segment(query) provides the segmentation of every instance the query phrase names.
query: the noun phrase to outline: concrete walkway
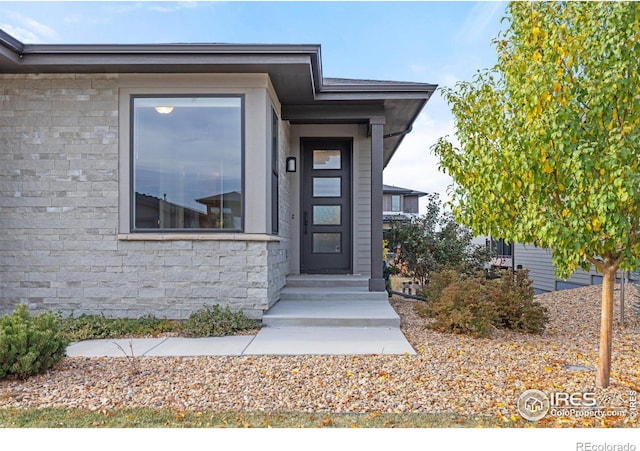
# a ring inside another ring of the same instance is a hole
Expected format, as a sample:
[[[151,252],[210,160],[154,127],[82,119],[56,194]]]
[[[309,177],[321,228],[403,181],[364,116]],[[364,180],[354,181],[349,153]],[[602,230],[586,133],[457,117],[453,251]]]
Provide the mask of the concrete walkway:
[[[287,283],[280,295],[280,300],[262,316],[263,328],[254,336],[242,336],[199,338],[180,338],[88,340],[70,345],[67,350],[67,355],[92,357],[105,356],[229,356],[252,355],[335,355],[416,354],[400,330],[400,318],[390,304],[386,292],[370,292],[368,288],[368,277],[348,275],[298,275],[287,277]]]
[[[382,354],[416,354],[398,327],[263,327],[256,336],[242,336],[195,338],[108,339],[83,341],[71,344],[67,349],[67,355],[71,357],[96,357],[107,356],[111,357],[140,356],[230,356],[253,355],[359,355]]]

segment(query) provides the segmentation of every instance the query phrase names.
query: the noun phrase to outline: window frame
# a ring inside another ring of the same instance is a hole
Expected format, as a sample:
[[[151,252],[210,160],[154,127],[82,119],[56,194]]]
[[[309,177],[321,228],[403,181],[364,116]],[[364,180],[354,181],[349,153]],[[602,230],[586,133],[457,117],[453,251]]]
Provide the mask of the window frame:
[[[279,205],[279,166],[280,160],[279,143],[279,119],[273,106],[271,109],[271,169],[270,173],[271,191],[271,233],[275,235],[279,234]]]
[[[129,233],[192,233],[197,234],[208,233],[243,233],[245,228],[246,207],[245,166],[246,144],[245,130],[246,124],[246,110],[245,93],[184,93],[158,92],[160,93],[128,93],[128,101],[129,123],[128,138],[129,178],[128,182],[129,216]],[[166,98],[236,98],[240,100],[240,192],[241,205],[240,209],[241,215],[240,228],[135,228],[135,203],[134,180],[135,173],[134,158],[134,137],[135,133],[134,124],[135,117],[134,102],[135,98],[155,98],[159,99]]]

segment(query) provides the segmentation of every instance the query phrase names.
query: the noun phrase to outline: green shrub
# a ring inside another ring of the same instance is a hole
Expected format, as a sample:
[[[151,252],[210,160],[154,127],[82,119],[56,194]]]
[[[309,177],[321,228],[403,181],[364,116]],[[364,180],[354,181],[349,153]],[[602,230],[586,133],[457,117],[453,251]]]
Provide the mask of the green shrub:
[[[84,314],[74,318],[70,317],[61,319],[62,329],[68,336],[71,341],[77,341],[90,339],[121,338],[158,335],[164,333],[177,331],[179,328],[176,323],[165,319],[159,319],[150,314],[137,319],[127,318],[115,318],[111,319],[107,318],[103,315],[88,315]]]
[[[457,271],[449,269],[435,272],[429,277],[428,281],[421,290],[418,290],[418,295],[428,302],[438,299],[445,288],[454,282],[462,280],[463,276]]]
[[[486,281],[478,276],[454,281],[443,289],[439,297],[427,303],[427,313],[434,320],[429,327],[437,331],[469,335],[475,337],[485,337],[490,335],[496,308],[488,299]]]
[[[496,317],[493,322],[496,327],[503,328],[529,333],[541,334],[545,329],[549,319],[546,308],[534,300],[534,291],[532,282],[528,277],[528,270],[520,270],[513,273],[507,270],[500,273],[498,278],[491,280],[488,285],[490,290],[489,295],[496,308]]]
[[[60,330],[57,317],[51,313],[41,314],[34,316],[29,315],[26,305],[20,303],[12,314],[0,317],[0,379],[11,377],[25,379],[33,375],[41,373],[49,369],[64,356],[69,342],[67,338]]]
[[[241,312],[232,312],[227,305],[223,310],[218,304],[211,306],[207,306],[191,314],[189,318],[182,324],[181,329],[182,334],[187,337],[199,337],[220,336],[233,335],[238,331],[256,328],[258,325],[256,321],[249,319]]]
[[[489,336],[493,327],[529,333],[543,333],[549,320],[546,308],[534,300],[534,291],[526,270],[517,271],[515,274],[508,270],[498,273],[496,278],[489,279],[481,275],[466,277],[453,271],[442,271],[433,274],[423,293],[426,302],[417,304],[415,309],[418,315],[434,319],[428,327],[443,332],[460,333],[478,337]]]

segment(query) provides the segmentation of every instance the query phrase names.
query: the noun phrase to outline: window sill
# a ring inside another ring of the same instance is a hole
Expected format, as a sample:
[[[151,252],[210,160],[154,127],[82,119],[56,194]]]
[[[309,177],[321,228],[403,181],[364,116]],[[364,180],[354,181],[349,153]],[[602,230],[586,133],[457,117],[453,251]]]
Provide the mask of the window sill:
[[[249,241],[272,242],[278,242],[283,239],[278,236],[263,234],[226,233],[212,233],[208,234],[196,233],[129,233],[125,234],[118,234],[117,239],[121,241]]]

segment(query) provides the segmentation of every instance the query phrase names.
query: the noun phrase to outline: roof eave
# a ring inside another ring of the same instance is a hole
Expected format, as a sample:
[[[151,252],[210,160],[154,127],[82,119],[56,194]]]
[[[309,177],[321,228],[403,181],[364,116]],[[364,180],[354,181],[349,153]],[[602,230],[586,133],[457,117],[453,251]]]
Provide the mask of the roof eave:
[[[27,73],[120,72],[171,73],[251,71],[275,72],[282,77],[284,68],[297,66],[298,83],[304,80],[307,86],[295,92],[308,90],[305,99],[299,99],[291,105],[320,105],[358,102],[381,105],[392,110],[393,116],[399,109],[404,111],[393,124],[388,123],[392,133],[400,131],[394,129],[414,122],[437,87],[433,84],[389,81],[323,78],[321,63],[321,46],[314,44],[99,44],[24,44],[0,29],[0,73]],[[406,135],[401,134],[387,139],[383,162],[385,168]],[[292,86],[288,86],[290,74],[279,83],[291,91]]]
[[[17,55],[21,54],[24,48],[24,44],[12,36],[0,29],[0,46],[9,49]]]

